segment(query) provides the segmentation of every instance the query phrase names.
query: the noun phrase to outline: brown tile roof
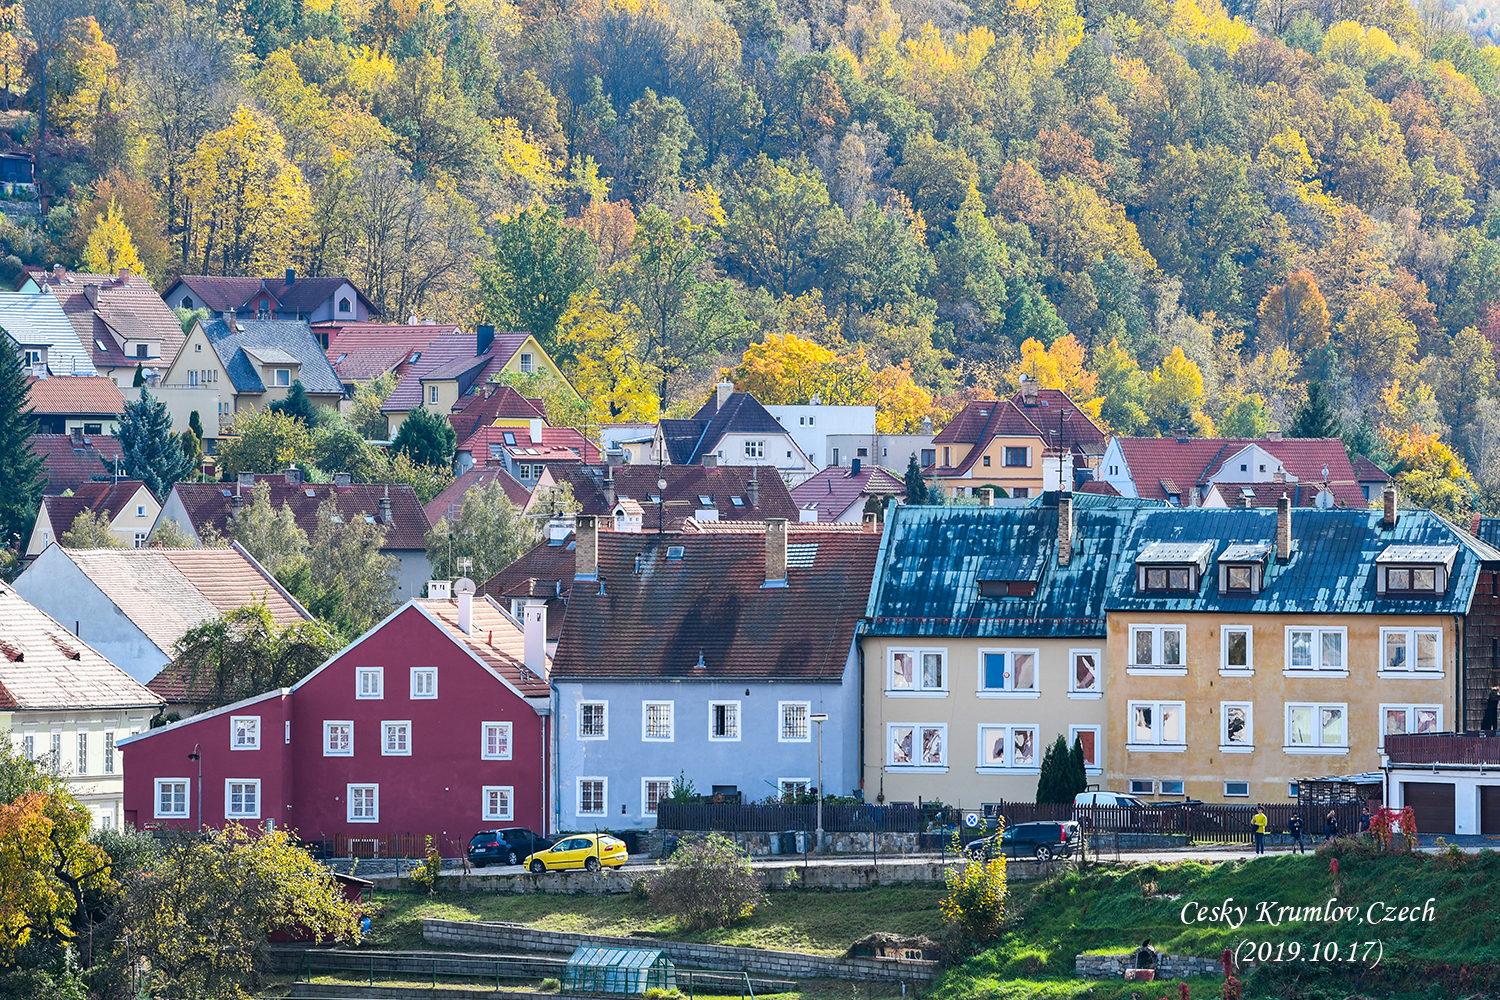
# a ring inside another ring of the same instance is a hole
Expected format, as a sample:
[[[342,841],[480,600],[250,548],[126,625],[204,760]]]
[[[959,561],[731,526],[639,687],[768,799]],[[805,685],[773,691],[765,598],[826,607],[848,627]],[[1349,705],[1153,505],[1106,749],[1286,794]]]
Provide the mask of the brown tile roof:
[[[472,601],[471,632],[466,635],[458,626],[457,600],[420,599],[412,602],[434,617],[451,638],[474,653],[483,662],[528,698],[546,698],[551,695],[547,677],[525,669],[524,628],[490,599],[477,597]]]
[[[180,321],[146,279],[139,275],[101,275],[79,272],[64,272],[60,281],[52,271],[32,275],[35,281],[58,299],[84,345],[89,348],[97,365],[120,367],[146,360],[149,365],[167,368],[186,341]],[[155,341],[160,343],[159,358],[141,359],[124,355],[116,338]],[[94,302],[89,300],[89,287],[96,289]]]
[[[297,523],[310,537],[317,531],[317,507],[331,495],[336,497],[340,513],[347,522],[358,515],[379,518],[381,498],[389,491],[393,523],[388,527],[383,548],[387,550],[425,549],[425,535],[431,525],[412,488],[406,484],[357,483],[347,487],[306,483],[288,484],[283,474],[256,475],[256,485],[269,484],[272,507],[290,506]],[[178,483],[174,488],[198,533],[209,524],[223,534],[231,511],[235,484],[215,483]],[[243,491],[243,504],[252,503],[247,489]]]
[[[968,443],[973,445],[957,465],[951,468],[936,467],[937,476],[965,476],[990,441],[996,436],[1017,437],[1034,437],[1046,442],[1046,435],[1010,400],[970,402],[934,439],[934,444],[955,443]]]
[[[94,481],[78,484],[72,496],[50,495],[43,497],[42,502],[46,509],[54,534],[58,536],[69,529],[79,514],[86,510],[101,514],[118,515],[140,489],[146,489],[147,494],[154,496],[142,481],[122,480],[118,482]]]
[[[24,600],[10,587],[0,582],[0,710],[88,710],[160,706],[161,699],[47,615]]]
[[[1076,492],[1116,497],[1121,495],[1117,489],[1109,483],[1101,480],[1088,480],[1079,486]]]
[[[74,447],[72,436],[64,434],[36,434],[30,438],[33,451],[42,457],[48,492],[60,493],[70,489],[76,490],[95,476],[108,476],[108,471],[122,456],[118,438],[111,435],[92,435],[82,438],[82,447]]]
[[[1368,506],[1342,441],[1336,438],[1228,439],[1115,438],[1141,498],[1167,500],[1170,493],[1180,493],[1182,504],[1190,503],[1188,492],[1195,485],[1207,491],[1208,477],[1218,472],[1231,457],[1252,444],[1276,458],[1304,489],[1297,492],[1295,502],[1300,506],[1314,506],[1317,490],[1304,487],[1323,481],[1322,469],[1327,466],[1329,485],[1338,506],[1358,509]],[[1266,487],[1269,494],[1270,483],[1233,483],[1220,483],[1220,493],[1236,493],[1240,486]],[[1163,483],[1178,487],[1170,491]],[[1232,507],[1236,502],[1225,496]]]
[[[1049,449],[1055,452],[1071,451],[1076,455],[1102,456],[1107,445],[1108,437],[1076,404],[1065,392],[1059,389],[1038,388],[1033,396],[1034,402],[1027,402],[1023,393],[1018,390],[1010,399],[1043,434]]]
[[[524,398],[510,386],[487,382],[458,400],[448,418],[455,431],[458,441],[464,441],[482,427],[491,425],[498,419],[522,420],[547,419],[543,401]]]
[[[1351,464],[1357,478],[1361,483],[1372,482],[1379,482],[1383,483],[1391,481],[1391,476],[1368,458],[1362,455],[1355,455]]]
[[[123,413],[125,402],[123,395],[113,379],[101,376],[55,376],[43,379],[28,378],[27,406],[40,415],[103,415],[116,416]]]
[[[372,378],[392,370],[404,374],[414,354],[422,353],[435,338],[458,333],[460,328],[453,324],[392,324],[365,321],[316,325],[315,332],[330,336],[327,357],[342,380],[354,381]]]
[[[424,507],[428,519],[434,526],[441,518],[456,516],[462,506],[463,500],[469,490],[494,482],[500,483],[508,498],[517,508],[524,509],[531,497],[529,490],[500,466],[477,465],[457,478]]]
[[[785,518],[794,522],[799,518],[798,508],[780,475],[771,469],[746,466],[656,465],[625,465],[614,468],[615,498],[626,497],[641,503],[645,513],[647,529],[657,527],[657,504],[650,498],[661,494],[665,500],[665,529],[674,530],[703,506],[700,497],[707,496],[723,520]],[[552,480],[570,482],[581,513],[607,517],[613,510],[604,493],[605,472],[600,466],[549,465]],[[758,504],[750,506],[747,485],[753,477],[757,480]],[[661,478],[668,482],[664,491],[656,485]],[[739,506],[733,502],[736,497],[743,501]]]
[[[554,678],[620,678],[833,680],[843,675],[856,625],[865,610],[880,540],[876,533],[822,530],[791,535],[787,586],[764,587],[765,536],[747,531],[688,533],[665,538],[649,534],[599,533],[601,583],[575,584],[553,667]],[[681,546],[681,559],[668,558],[668,549]]]
[[[867,465],[855,475],[849,467],[828,467],[791,489],[791,497],[800,509],[810,507],[816,509],[819,522],[834,522],[852,506],[864,503],[864,498],[874,495],[886,496],[903,495],[905,491],[905,481],[882,468]]]
[[[568,598],[572,589],[576,563],[576,539],[572,532],[545,539],[478,587],[479,595],[492,597],[504,605],[514,598],[544,598],[547,604],[549,641],[557,641],[563,629]]]
[[[290,286],[282,276],[268,278],[244,277],[197,276],[183,275],[178,279],[196,294],[201,304],[215,312],[223,312],[231,308],[241,312],[252,312],[247,307],[252,300],[264,291],[276,305],[278,312],[311,313],[328,300],[347,279],[340,277],[298,277]],[[379,309],[350,281],[360,300],[364,302],[370,315],[380,315]]]
[[[478,463],[497,456],[495,449],[500,447],[517,461],[559,463],[579,462],[598,463],[601,459],[601,453],[596,445],[584,438],[581,432],[571,427],[542,427],[540,444],[532,444],[528,428],[509,426],[481,426],[466,438],[460,438],[456,451],[470,453]],[[505,438],[506,433],[512,434],[516,443],[508,444]]]

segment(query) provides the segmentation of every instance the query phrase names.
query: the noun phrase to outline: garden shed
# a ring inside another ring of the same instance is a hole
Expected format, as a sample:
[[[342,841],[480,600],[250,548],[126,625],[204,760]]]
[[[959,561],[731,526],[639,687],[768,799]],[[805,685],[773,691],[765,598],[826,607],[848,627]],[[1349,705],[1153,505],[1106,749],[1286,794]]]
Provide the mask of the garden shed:
[[[661,949],[639,949],[586,946],[579,946],[566,963],[562,979],[562,991],[570,993],[618,994],[641,995],[649,989],[675,990],[676,986],[675,964]]]

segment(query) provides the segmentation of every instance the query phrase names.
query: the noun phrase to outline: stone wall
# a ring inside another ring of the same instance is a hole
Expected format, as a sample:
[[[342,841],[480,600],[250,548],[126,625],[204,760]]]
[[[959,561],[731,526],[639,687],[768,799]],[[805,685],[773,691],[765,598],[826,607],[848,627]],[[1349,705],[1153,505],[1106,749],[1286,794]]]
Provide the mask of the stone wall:
[[[927,983],[936,976],[936,963],[817,956],[791,952],[676,942],[657,938],[601,936],[539,930],[525,925],[490,922],[476,922],[423,918],[423,940],[430,945],[483,951],[569,954],[580,946],[660,948],[681,967],[722,971],[740,971],[783,979],[875,979]]]
[[[920,853],[918,833],[866,832],[824,832],[826,848],[836,854],[870,856],[872,851],[871,837],[876,837],[875,850],[879,860],[899,860]],[[749,832],[725,833],[745,852],[756,857],[801,856],[803,846],[816,857],[815,832],[807,832],[796,838],[782,833]],[[691,831],[655,829],[641,833],[638,842],[640,856],[661,857],[663,839],[668,836],[690,839],[703,836],[707,831]]]
[[[1081,977],[1102,979],[1107,978],[1122,978],[1126,969],[1134,968],[1135,952],[1100,955],[1079,955],[1075,957],[1075,974]],[[1162,954],[1158,957],[1157,980],[1181,979],[1191,976],[1209,976],[1222,974],[1222,968],[1217,960],[1193,957]]]

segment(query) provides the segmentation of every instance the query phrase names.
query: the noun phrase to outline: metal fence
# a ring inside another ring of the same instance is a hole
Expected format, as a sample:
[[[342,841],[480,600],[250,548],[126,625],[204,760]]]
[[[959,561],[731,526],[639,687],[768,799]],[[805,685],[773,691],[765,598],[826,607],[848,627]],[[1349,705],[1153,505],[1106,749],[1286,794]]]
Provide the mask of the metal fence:
[[[428,834],[379,834],[373,833],[356,835],[336,834],[331,837],[304,841],[305,846],[318,858],[394,859],[422,859],[426,857]],[[461,857],[465,850],[465,842],[433,835],[432,843],[444,857]]]

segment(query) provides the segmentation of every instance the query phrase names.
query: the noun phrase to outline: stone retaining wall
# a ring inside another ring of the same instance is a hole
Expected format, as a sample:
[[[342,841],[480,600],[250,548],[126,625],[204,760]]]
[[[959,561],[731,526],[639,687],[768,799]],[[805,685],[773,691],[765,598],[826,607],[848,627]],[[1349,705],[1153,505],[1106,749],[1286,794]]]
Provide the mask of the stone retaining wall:
[[[1075,974],[1087,978],[1122,978],[1125,970],[1134,967],[1135,952],[1100,955],[1079,955],[1075,957]],[[1181,979],[1191,976],[1210,976],[1223,974],[1218,960],[1162,954],[1158,960],[1156,979]]]
[[[875,846],[879,861],[897,861],[920,853],[919,833],[824,832],[825,848],[835,854],[870,857],[872,849],[871,836],[876,838]],[[807,831],[798,838],[781,833],[749,832],[725,832],[742,850],[754,857],[802,856],[804,845],[810,854],[817,856],[815,831]],[[653,829],[642,833],[638,838],[639,854],[646,857],[661,857],[664,840],[668,836],[683,839],[702,838],[708,831],[694,831]]]
[[[423,940],[430,945],[488,951],[570,954],[579,946],[660,948],[682,967],[717,971],[744,972],[786,979],[873,979],[927,983],[936,977],[935,962],[897,962],[888,960],[816,956],[791,952],[678,942],[646,937],[614,937],[539,930],[525,925],[491,922],[476,922],[423,918]]]
[[[348,984],[293,983],[289,995],[294,1000],[376,1000],[410,1000],[414,995],[429,1000],[473,1000],[480,995],[474,989],[452,988],[423,988],[416,990],[409,986],[376,986]],[[522,992],[518,991],[501,994],[506,1000],[559,1000],[559,993]]]

